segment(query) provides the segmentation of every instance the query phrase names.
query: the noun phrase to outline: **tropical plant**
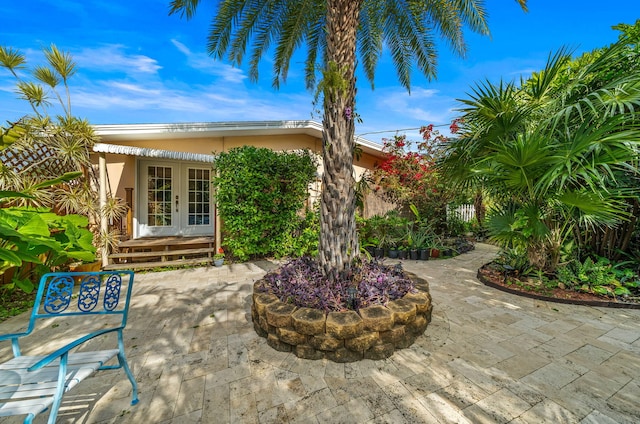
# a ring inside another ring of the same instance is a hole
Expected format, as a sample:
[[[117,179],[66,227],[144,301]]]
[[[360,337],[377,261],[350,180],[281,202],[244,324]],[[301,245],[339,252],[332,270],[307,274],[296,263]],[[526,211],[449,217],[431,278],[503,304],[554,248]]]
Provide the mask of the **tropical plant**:
[[[465,26],[476,32],[489,34],[482,1],[469,0],[434,2],[415,1],[405,2],[362,0],[301,0],[297,1],[225,0],[220,2],[209,33],[209,53],[221,58],[227,55],[234,64],[242,63],[249,43],[252,50],[249,62],[251,79],[257,79],[260,59],[268,51],[274,51],[273,72],[274,87],[286,79],[291,58],[297,48],[306,41],[307,51],[305,66],[306,80],[309,88],[316,86],[317,70],[322,76],[316,91],[323,96],[323,188],[321,199],[319,261],[324,276],[334,280],[341,274],[347,274],[355,257],[359,255],[355,216],[356,201],[353,172],[356,79],[355,74],[357,49],[367,78],[373,84],[375,69],[385,45],[389,48],[401,84],[409,90],[411,70],[414,66],[431,79],[435,77],[437,52],[434,33],[441,35],[456,53],[464,54],[465,46],[462,30]],[[195,12],[200,0],[172,0],[170,13],[179,13],[190,19]],[[517,0],[524,9],[526,0]]]
[[[620,269],[612,266],[611,262],[606,258],[599,257],[595,262],[592,258],[588,257],[582,262],[576,260],[568,263],[558,268],[557,275],[558,281],[568,288],[600,295],[613,297],[634,295],[637,296],[640,294],[640,277],[631,270],[627,268]]]
[[[48,65],[27,69],[25,56],[20,52],[11,48],[0,46],[0,66],[9,71],[16,79],[16,90],[20,97],[30,104],[33,114],[21,118],[16,122],[9,122],[6,128],[1,126],[2,144],[7,148],[0,152],[0,189],[24,193],[29,195],[12,198],[6,205],[51,208],[55,213],[79,214],[87,217],[89,227],[95,236],[94,241],[98,247],[113,250],[119,241],[118,230],[100,231],[100,221],[102,217],[107,220],[120,220],[126,215],[127,207],[121,199],[110,197],[102,208],[98,203],[97,188],[97,178],[89,155],[97,138],[89,122],[72,116],[68,81],[76,72],[76,65],[69,54],[59,50],[54,44],[42,50]],[[54,185],[43,183],[67,172],[79,172],[80,177]],[[53,117],[48,112],[57,106],[60,113]],[[22,78],[25,68],[30,79]]]
[[[461,100],[464,105],[459,137],[451,142],[439,166],[449,180],[462,186],[481,189],[493,198],[495,205],[487,224],[492,239],[507,250],[526,251],[530,266],[552,272],[559,263],[563,249],[570,245],[587,253],[590,234],[635,224],[634,210],[638,209],[638,146],[640,142],[640,129],[636,111],[640,104],[640,72],[637,67],[612,75],[604,70],[617,69],[633,55],[640,57],[636,48],[637,40],[622,35],[620,40],[586,61],[572,62],[567,51],[563,49],[550,57],[545,69],[516,85],[512,82],[494,84],[487,81],[476,85],[469,98]]]
[[[92,244],[93,234],[87,229],[88,221],[84,216],[70,214],[61,216],[46,208],[37,208],[26,206],[7,206],[10,201],[19,198],[31,198],[28,194],[15,192],[1,191],[0,199],[0,275],[13,268],[11,282],[2,286],[2,290],[11,290],[18,288],[30,294],[34,287],[33,282],[41,275],[62,266],[70,260],[92,261],[95,256],[95,248]],[[35,188],[40,189],[71,181],[81,173],[69,173],[55,179],[39,183]]]

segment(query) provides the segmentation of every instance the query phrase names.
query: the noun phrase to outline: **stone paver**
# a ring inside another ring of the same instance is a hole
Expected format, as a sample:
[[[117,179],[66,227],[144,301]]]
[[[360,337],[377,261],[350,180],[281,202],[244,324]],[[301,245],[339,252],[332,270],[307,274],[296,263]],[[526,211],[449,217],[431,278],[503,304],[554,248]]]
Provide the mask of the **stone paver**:
[[[341,364],[323,360],[314,361],[297,358],[293,353],[276,351],[255,333],[251,319],[251,296],[253,283],[276,264],[264,262],[136,275],[136,286],[125,339],[128,357],[140,387],[140,404],[130,407],[130,388],[122,370],[106,371],[84,381],[64,398],[59,423],[355,423],[640,423],[640,311],[555,304],[518,297],[483,286],[475,277],[478,267],[494,258],[496,248],[481,244],[472,252],[453,259],[432,261],[402,261],[405,269],[429,280],[434,307],[431,324],[410,348],[398,351],[385,360]],[[0,324],[0,333],[12,332],[26,324],[28,316],[24,314]],[[0,345],[0,359],[5,360],[11,355],[9,344]],[[39,333],[38,340],[55,340],[56,334],[52,331]],[[0,420],[1,424],[23,422],[13,417]],[[35,420],[36,424],[46,422],[46,413]]]

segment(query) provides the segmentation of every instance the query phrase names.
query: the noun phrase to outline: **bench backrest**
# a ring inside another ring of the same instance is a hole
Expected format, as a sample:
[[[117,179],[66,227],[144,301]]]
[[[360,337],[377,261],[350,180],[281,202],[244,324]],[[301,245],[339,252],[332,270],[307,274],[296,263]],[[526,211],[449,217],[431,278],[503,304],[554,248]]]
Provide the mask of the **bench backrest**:
[[[134,277],[133,271],[122,270],[120,271],[79,272],[63,272],[47,273],[41,277],[28,328],[26,334],[31,333],[38,319],[68,316],[99,315],[121,315],[120,327],[124,327],[126,324]]]

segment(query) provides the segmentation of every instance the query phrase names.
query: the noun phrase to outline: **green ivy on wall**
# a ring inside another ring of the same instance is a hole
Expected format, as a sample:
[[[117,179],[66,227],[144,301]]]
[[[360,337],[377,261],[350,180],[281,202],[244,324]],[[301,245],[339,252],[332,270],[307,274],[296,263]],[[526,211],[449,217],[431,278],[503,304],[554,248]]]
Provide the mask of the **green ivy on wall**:
[[[310,151],[286,152],[277,152],[269,149],[245,146],[220,153],[214,163],[217,175],[213,179],[218,210],[223,222],[223,245],[238,259],[245,260],[255,256],[271,256],[282,257],[290,254],[291,235],[298,230],[301,219],[298,215],[309,195],[308,190],[309,184],[314,181],[317,168],[315,156]]]

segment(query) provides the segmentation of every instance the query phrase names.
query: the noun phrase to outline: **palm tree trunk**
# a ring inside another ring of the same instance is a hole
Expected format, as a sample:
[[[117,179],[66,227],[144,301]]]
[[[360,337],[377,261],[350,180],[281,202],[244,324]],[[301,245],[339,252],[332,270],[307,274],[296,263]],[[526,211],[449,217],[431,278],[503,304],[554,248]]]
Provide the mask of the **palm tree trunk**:
[[[358,24],[361,1],[345,0],[327,0],[327,42],[324,75],[322,85],[324,98],[323,139],[323,159],[324,171],[322,179],[323,186],[321,196],[319,262],[326,277],[333,280],[339,276],[348,274],[352,261],[359,253],[355,219],[355,182],[353,170],[354,138],[355,72],[356,32]]]

